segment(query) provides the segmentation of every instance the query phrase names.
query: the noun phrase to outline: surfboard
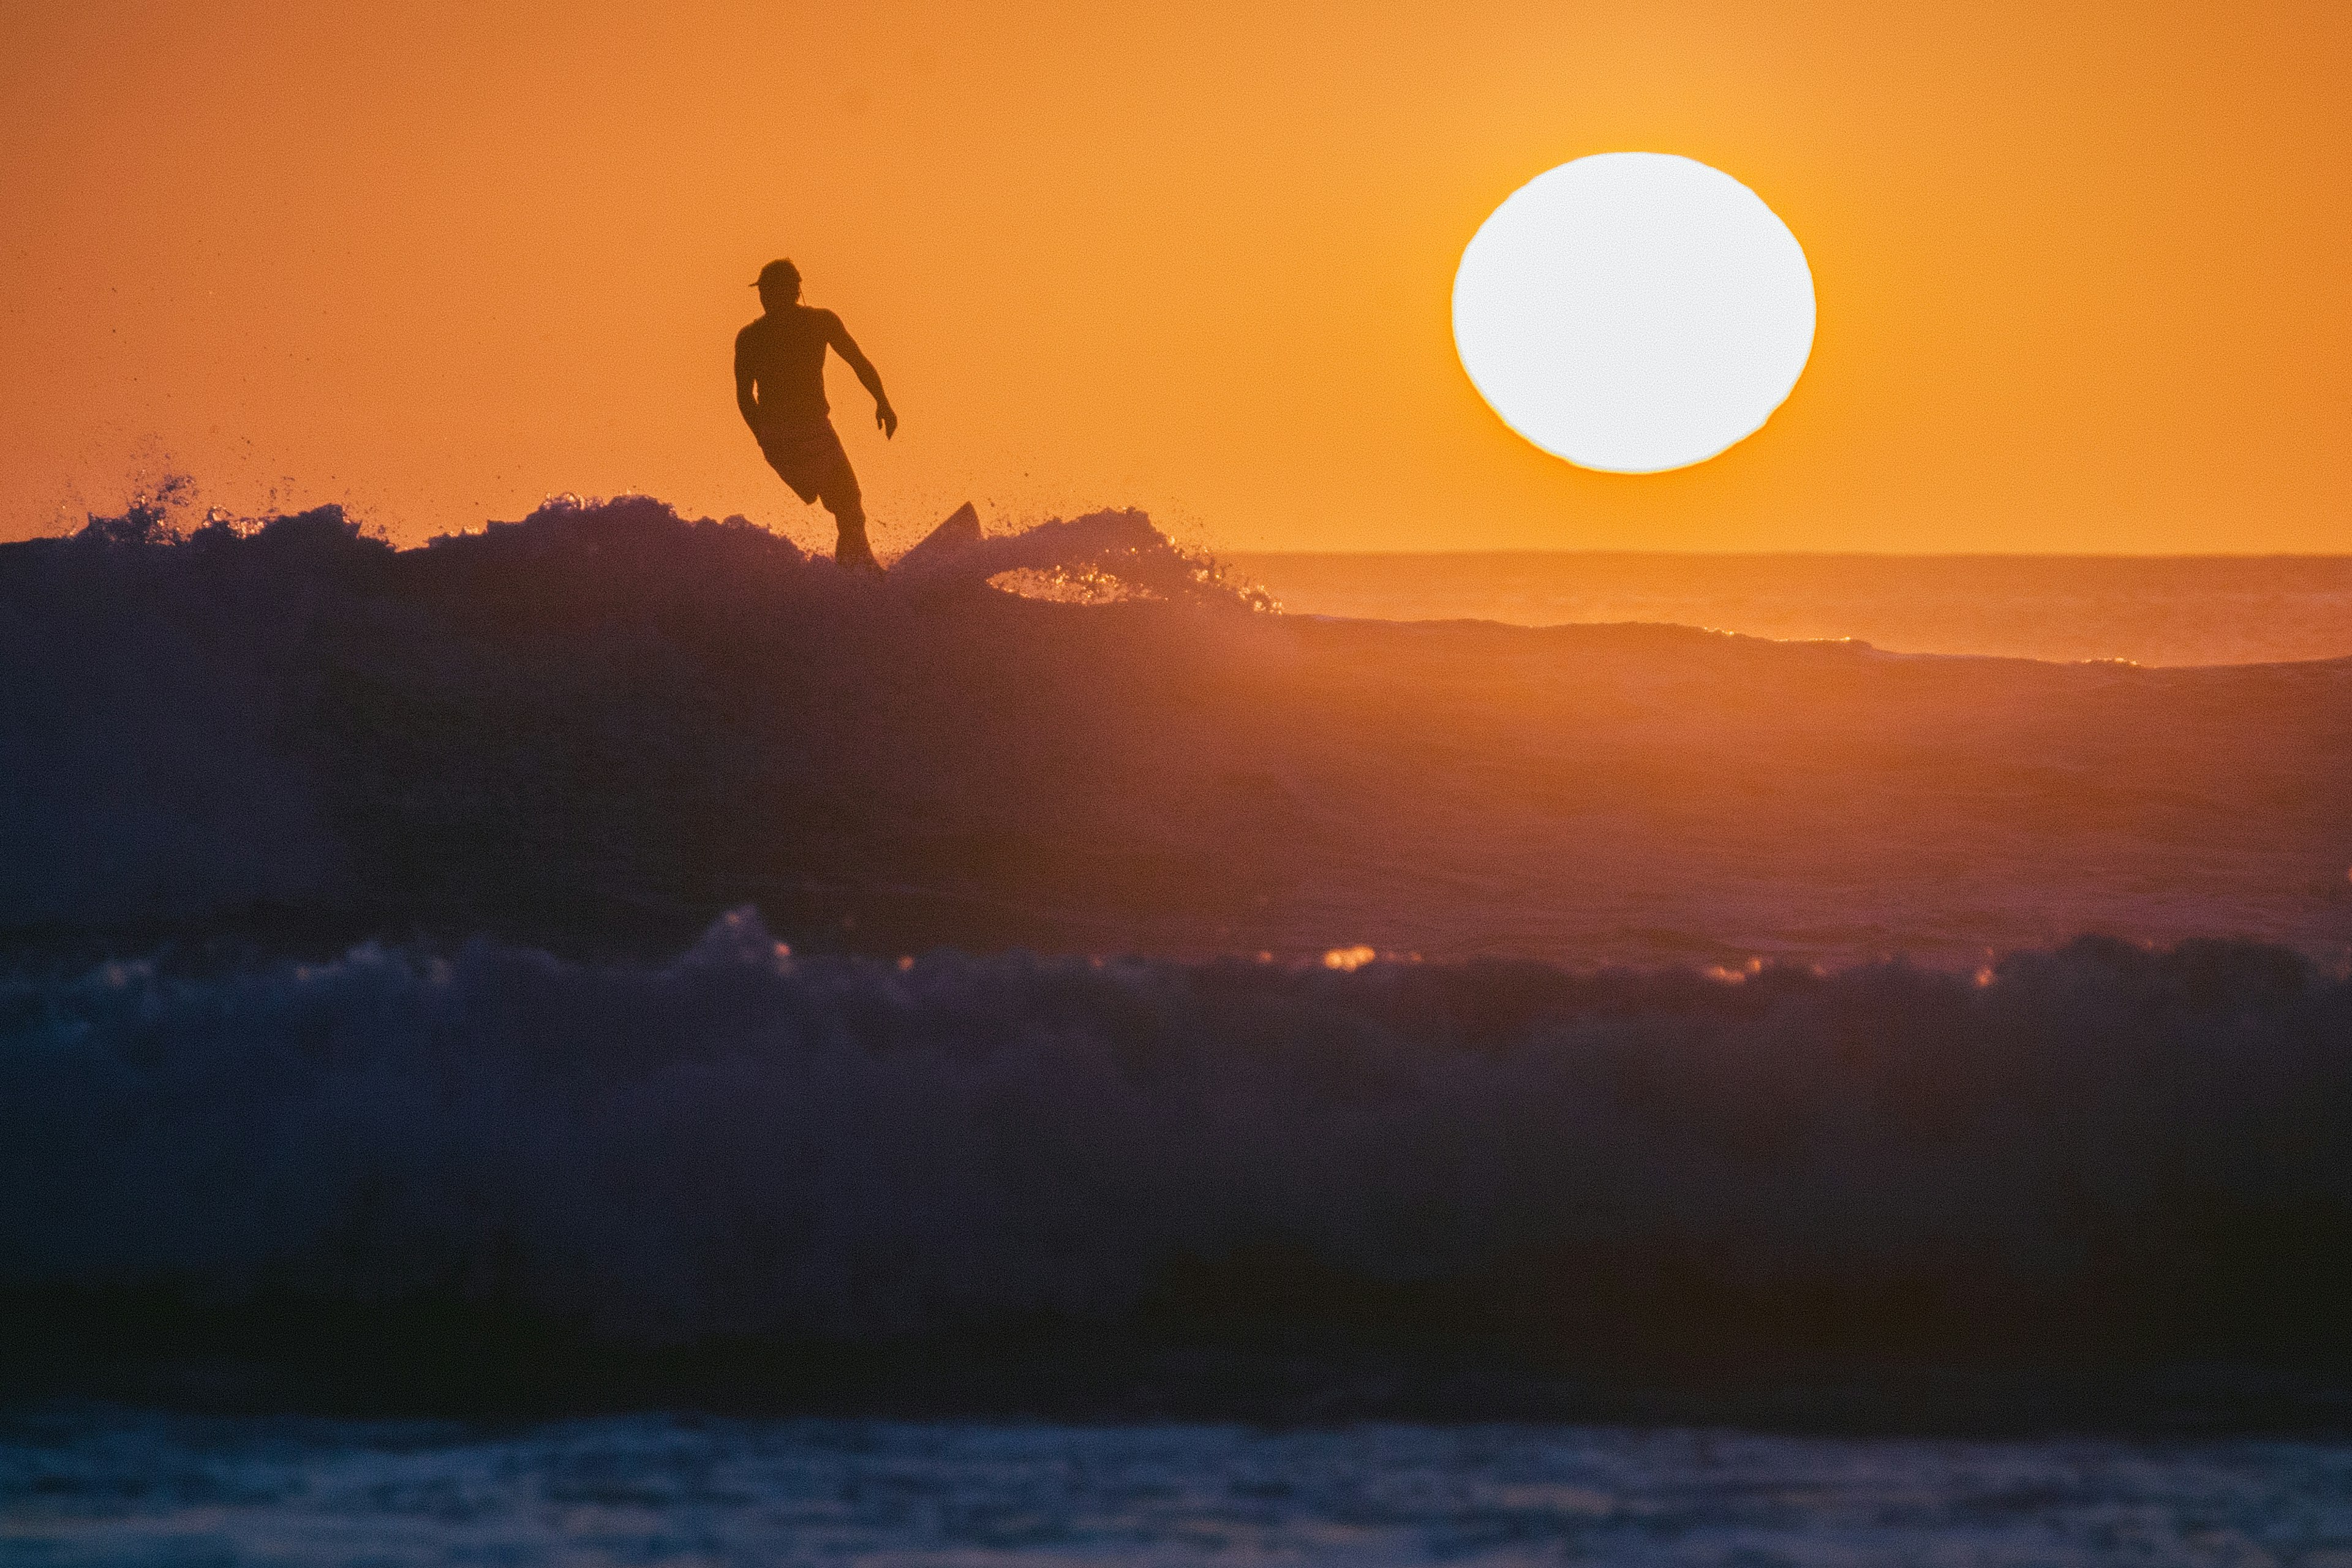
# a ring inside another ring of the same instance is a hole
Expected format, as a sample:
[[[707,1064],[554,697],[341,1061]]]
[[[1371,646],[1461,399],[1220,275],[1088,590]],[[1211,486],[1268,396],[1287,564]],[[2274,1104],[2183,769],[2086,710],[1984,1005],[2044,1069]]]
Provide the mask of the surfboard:
[[[910,565],[922,569],[980,544],[982,535],[976,508],[967,500],[892,564],[894,572]]]

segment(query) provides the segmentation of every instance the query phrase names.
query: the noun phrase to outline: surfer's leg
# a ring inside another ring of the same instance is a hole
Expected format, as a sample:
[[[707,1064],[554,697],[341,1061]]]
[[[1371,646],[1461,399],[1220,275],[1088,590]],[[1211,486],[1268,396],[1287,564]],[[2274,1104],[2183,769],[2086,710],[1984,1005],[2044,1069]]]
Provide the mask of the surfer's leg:
[[[836,521],[838,534],[835,559],[838,565],[880,571],[867,539],[860,490],[852,469],[844,458],[821,492],[821,499]]]
[[[865,521],[862,513],[854,511],[846,515],[835,514],[838,531],[835,560],[840,565],[880,571],[879,563],[872,552],[865,530]]]

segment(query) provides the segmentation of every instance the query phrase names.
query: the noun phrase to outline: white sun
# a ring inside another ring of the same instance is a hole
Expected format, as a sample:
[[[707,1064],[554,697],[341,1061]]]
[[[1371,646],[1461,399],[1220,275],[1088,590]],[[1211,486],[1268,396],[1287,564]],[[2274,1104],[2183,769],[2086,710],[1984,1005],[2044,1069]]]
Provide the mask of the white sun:
[[[1583,468],[1633,474],[1700,463],[1755,432],[1790,393],[1809,357],[1816,323],[1811,276],[1799,242],[1759,196],[1727,174],[1668,153],[1619,153],[1583,157],[1538,176],[1496,208],[1466,247],[1454,282],[1452,316],[1458,355],[1476,389],[1508,426],[1538,447]]]

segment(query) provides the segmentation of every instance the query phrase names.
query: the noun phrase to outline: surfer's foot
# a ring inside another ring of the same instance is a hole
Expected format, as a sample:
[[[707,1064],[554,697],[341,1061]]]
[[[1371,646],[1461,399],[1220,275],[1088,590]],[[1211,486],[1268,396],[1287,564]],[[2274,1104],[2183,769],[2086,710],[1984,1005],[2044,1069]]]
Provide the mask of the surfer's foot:
[[[837,564],[846,569],[869,570],[878,574],[881,571],[880,564],[874,555],[866,531],[863,513],[853,510],[847,517],[836,514],[837,534],[835,560]]]

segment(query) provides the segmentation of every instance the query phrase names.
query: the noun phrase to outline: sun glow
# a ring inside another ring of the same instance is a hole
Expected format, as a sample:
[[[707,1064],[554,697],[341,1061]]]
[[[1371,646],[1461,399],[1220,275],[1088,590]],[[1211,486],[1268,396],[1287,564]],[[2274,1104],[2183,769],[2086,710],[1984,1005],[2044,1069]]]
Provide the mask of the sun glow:
[[[1810,355],[1816,322],[1811,275],[1801,245],[1761,199],[1729,175],[1685,157],[1643,152],[1586,156],[1538,176],[1498,206],[1465,248],[1452,303],[1457,353],[1475,386],[1508,426],[1537,446],[1583,468],[1625,473],[1658,472],[1705,461],[1756,431],[1790,395]]]

